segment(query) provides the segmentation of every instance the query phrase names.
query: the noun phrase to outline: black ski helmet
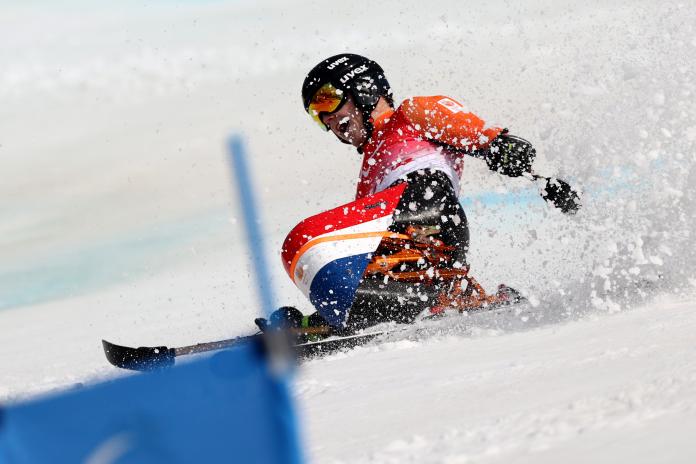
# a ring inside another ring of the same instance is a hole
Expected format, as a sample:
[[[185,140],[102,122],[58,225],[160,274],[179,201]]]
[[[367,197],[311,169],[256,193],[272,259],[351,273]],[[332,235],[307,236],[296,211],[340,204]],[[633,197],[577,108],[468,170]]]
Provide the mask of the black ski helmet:
[[[377,63],[363,56],[347,53],[342,53],[323,60],[312,69],[305,78],[302,88],[302,97],[305,111],[309,112],[309,105],[316,92],[323,86],[328,83],[352,96],[356,105],[363,115],[363,121],[368,134],[368,140],[371,135],[372,125],[369,120],[372,112],[375,108],[380,97],[384,97],[393,108],[393,99],[391,89],[382,69]]]

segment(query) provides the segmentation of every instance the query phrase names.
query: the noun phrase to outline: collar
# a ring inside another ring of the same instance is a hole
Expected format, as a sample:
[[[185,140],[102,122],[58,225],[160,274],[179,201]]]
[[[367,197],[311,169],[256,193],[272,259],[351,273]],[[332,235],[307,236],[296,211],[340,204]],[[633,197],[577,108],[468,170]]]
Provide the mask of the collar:
[[[388,110],[381,114],[375,119],[373,119],[372,123],[375,130],[381,130],[386,124],[394,113],[396,111],[392,110]]]
[[[395,110],[389,110],[384,112],[378,116],[374,119],[370,117],[369,123],[372,127],[371,134],[370,138],[364,142],[364,144],[357,148],[358,153],[362,154],[365,147],[371,143],[375,137],[375,135],[379,133],[389,121],[391,116],[394,114]]]

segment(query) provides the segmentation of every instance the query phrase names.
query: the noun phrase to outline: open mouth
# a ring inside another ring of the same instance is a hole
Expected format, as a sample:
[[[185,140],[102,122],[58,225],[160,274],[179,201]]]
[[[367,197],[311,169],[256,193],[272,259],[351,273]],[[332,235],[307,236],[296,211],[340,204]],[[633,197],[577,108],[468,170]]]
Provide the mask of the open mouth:
[[[339,122],[338,129],[340,133],[347,137],[348,136],[347,132],[349,125],[349,120],[347,117],[345,118]]]

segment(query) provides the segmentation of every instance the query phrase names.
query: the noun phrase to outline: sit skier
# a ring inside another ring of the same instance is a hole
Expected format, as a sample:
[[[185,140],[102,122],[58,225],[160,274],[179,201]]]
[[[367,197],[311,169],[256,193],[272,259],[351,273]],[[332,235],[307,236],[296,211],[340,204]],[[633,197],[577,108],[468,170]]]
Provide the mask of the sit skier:
[[[392,91],[381,67],[373,61],[355,54],[339,54],[322,61],[309,72],[303,84],[302,95],[305,110],[323,130],[330,131],[342,142],[354,146],[363,157],[356,195],[356,202],[370,198],[398,185],[403,186],[389,229],[391,236],[384,236],[351,295],[352,300],[344,312],[332,309],[326,301],[312,301],[318,311],[309,317],[292,307],[282,307],[272,315],[270,321],[256,320],[263,331],[268,327],[291,327],[304,334],[313,333],[325,334],[361,328],[385,321],[409,322],[425,310],[438,315],[445,307],[458,306],[462,310],[475,309],[493,303],[509,302],[519,296],[513,290],[502,286],[496,295],[488,296],[469,275],[466,256],[469,245],[469,234],[466,216],[458,198],[465,155],[483,160],[491,170],[506,176],[545,180],[542,197],[565,213],[575,213],[579,207],[578,196],[565,181],[537,176],[532,169],[536,153],[530,142],[509,133],[507,129],[487,126],[484,121],[453,99],[445,96],[412,97],[395,106]],[[291,256],[285,264],[289,270]]]

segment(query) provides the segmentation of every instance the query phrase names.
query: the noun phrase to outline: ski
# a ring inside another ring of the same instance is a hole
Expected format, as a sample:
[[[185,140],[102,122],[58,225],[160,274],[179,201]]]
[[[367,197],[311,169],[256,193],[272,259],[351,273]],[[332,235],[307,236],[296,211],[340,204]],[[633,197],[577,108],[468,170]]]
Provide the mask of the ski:
[[[101,340],[107,360],[113,365],[117,367],[130,370],[145,371],[173,365],[176,357],[192,354],[222,349],[250,340],[258,336],[258,334],[253,335],[237,337],[229,339],[173,348],[169,348],[165,346],[147,347],[142,347],[134,348],[115,344],[105,340]]]
[[[265,332],[259,332],[251,335],[179,347],[170,348],[166,346],[147,347],[143,346],[136,348],[118,345],[102,339],[102,343],[106,358],[112,365],[124,369],[139,371],[146,371],[174,365],[176,358],[188,355],[225,349],[241,343],[262,341]],[[324,339],[291,345],[292,351],[299,360],[327,354],[343,349],[350,349],[384,335],[391,334],[408,329],[410,325],[381,330],[374,330],[346,335],[333,334]],[[473,292],[457,294],[452,302],[458,302],[457,298],[465,303],[471,300],[473,294],[478,294],[479,305],[459,312],[472,313],[482,311],[490,312],[499,308],[526,301],[517,291],[504,285],[500,285],[495,297],[488,297],[477,282],[470,278],[469,282]],[[288,328],[287,336],[300,335],[329,335],[331,329],[327,327]],[[444,315],[444,308],[436,311],[433,307],[430,318],[438,318]],[[448,307],[451,302],[446,300]]]
[[[134,348],[115,344],[105,340],[102,343],[106,358],[112,365],[123,369],[139,371],[147,371],[174,365],[176,358],[192,354],[219,350],[232,347],[240,343],[249,342],[261,339],[262,333],[260,332],[252,335],[180,347],[171,348],[164,346]],[[344,336],[333,336],[322,340],[297,344],[291,347],[298,358],[303,359],[330,353],[338,350],[353,348],[389,332],[385,330]]]

